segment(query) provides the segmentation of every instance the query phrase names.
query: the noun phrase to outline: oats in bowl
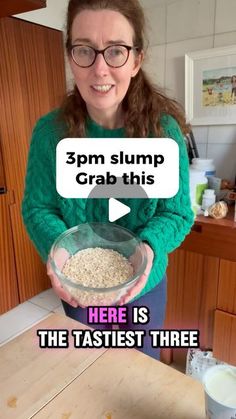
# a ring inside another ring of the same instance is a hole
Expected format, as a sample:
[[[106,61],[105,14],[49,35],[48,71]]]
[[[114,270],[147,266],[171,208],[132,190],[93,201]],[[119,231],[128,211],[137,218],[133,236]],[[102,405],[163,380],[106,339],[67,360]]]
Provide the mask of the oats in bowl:
[[[115,250],[96,247],[97,248],[89,248],[81,250],[67,260],[63,268],[62,273],[75,282],[87,287],[98,288],[103,288],[112,287],[126,282],[133,274],[133,268],[129,260]]]

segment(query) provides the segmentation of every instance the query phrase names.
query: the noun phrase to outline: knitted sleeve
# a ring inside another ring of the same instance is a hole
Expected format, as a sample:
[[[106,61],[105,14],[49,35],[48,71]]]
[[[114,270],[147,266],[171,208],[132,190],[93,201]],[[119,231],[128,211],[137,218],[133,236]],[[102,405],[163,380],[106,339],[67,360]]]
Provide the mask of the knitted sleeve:
[[[55,128],[53,131],[53,122],[47,115],[39,120],[34,128],[29,152],[25,184],[25,189],[22,204],[22,214],[25,226],[30,238],[34,244],[43,261],[46,263],[51,246],[56,238],[68,228],[62,219],[57,203],[57,193],[55,187],[55,179],[56,175],[55,170],[55,144],[52,138],[56,136]]]
[[[179,149],[179,188],[178,192],[173,198],[163,199],[158,199],[154,216],[153,216],[139,233],[140,238],[144,241],[148,242],[153,249],[155,254],[158,254],[161,250],[162,254],[171,252],[179,246],[189,232],[193,223],[194,217],[191,207],[189,191],[189,165],[186,146],[180,129],[176,121],[170,116],[166,116],[162,118],[163,122],[162,126],[165,132],[165,136],[173,139],[178,143]]]

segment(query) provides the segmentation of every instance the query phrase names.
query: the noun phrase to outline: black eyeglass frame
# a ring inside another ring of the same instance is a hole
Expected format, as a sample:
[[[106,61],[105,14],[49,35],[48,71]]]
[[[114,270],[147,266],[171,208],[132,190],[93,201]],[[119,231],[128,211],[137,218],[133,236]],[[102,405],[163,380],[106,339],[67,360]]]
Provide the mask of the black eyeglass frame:
[[[129,58],[130,51],[132,50],[139,51],[140,49],[139,47],[135,46],[129,46],[121,44],[118,44],[110,45],[105,48],[101,50],[96,49],[88,45],[79,44],[75,44],[70,46],[70,53],[72,58],[76,65],[77,65],[82,68],[88,68],[92,66],[95,62],[98,55],[98,54],[102,54],[105,61],[108,66],[114,68],[119,68],[125,65]],[[105,52],[108,48],[115,47],[120,47],[118,46],[124,47],[127,49],[128,53],[126,61],[121,65],[119,66],[113,66],[107,63],[106,59],[105,58]],[[87,47],[91,49],[95,52],[95,56],[93,61],[90,65],[86,66],[82,66],[77,63],[74,57],[73,52],[74,48],[79,46],[83,47]]]

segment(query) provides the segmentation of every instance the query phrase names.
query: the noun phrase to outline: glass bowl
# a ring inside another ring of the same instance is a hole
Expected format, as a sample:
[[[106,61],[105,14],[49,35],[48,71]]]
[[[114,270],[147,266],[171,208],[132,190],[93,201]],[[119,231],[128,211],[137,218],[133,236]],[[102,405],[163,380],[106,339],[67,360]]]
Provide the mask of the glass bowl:
[[[52,268],[64,289],[66,289],[73,298],[78,301],[78,304],[84,307],[89,306],[104,306],[117,305],[122,298],[138,283],[140,276],[144,273],[147,263],[147,256],[145,247],[141,240],[130,231],[118,225],[110,223],[86,223],[74,227],[61,234],[56,240],[52,246],[49,257]],[[133,269],[133,275],[121,284],[114,286],[110,286],[101,288],[97,287],[88,287],[81,284],[63,274],[63,268],[68,259],[81,250],[96,247],[107,249],[111,249],[118,252],[131,262]]]

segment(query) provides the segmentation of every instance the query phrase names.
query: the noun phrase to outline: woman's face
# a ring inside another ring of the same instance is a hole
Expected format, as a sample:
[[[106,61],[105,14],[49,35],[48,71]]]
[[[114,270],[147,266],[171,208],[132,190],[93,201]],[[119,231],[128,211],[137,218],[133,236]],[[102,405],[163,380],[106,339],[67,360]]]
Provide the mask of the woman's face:
[[[79,67],[70,57],[70,63],[76,84],[91,116],[98,113],[108,117],[114,116],[127,92],[131,80],[137,73],[141,64],[141,55],[138,55],[131,49],[128,60],[122,67],[116,68],[108,67],[101,53],[98,55],[95,62],[91,67],[85,68]],[[121,13],[110,10],[100,10],[96,11],[88,10],[84,10],[77,15],[73,22],[72,29],[72,45],[79,44],[90,46],[100,50],[112,44],[120,44],[133,46],[134,31],[130,23]],[[107,91],[100,91],[104,89]]]

